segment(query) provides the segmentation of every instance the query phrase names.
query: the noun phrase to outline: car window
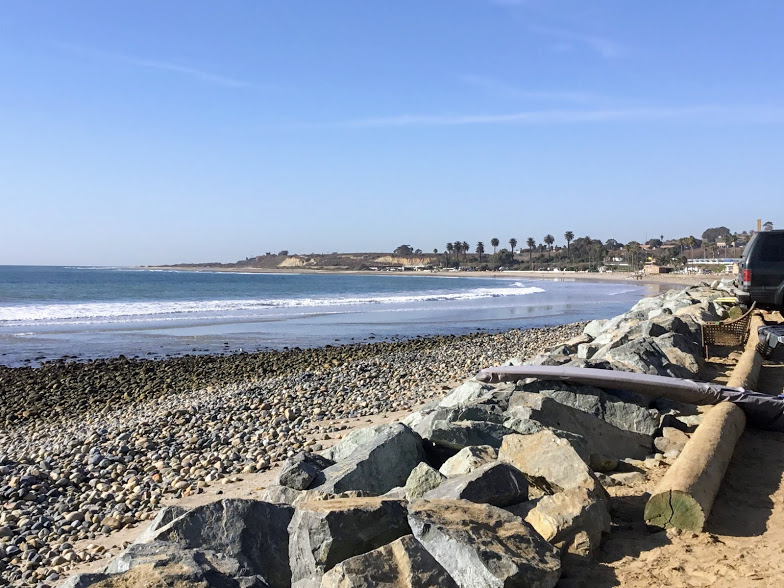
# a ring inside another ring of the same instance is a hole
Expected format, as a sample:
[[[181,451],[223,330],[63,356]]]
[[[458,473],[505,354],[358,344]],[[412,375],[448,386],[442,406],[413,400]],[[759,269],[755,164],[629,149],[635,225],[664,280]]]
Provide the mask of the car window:
[[[760,261],[767,262],[784,262],[784,234],[767,238],[762,240],[759,256]]]

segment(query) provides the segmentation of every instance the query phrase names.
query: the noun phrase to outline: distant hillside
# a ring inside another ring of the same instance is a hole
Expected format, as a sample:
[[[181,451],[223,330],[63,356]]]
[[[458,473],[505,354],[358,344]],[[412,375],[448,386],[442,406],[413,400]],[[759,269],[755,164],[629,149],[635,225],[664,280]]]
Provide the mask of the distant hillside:
[[[438,265],[441,256],[433,255],[423,255],[401,256],[385,253],[332,253],[328,254],[294,255],[270,254],[249,258],[232,263],[223,263],[213,262],[190,264],[175,264],[169,267],[236,269],[293,269],[354,270],[367,270],[375,268],[432,265]]]

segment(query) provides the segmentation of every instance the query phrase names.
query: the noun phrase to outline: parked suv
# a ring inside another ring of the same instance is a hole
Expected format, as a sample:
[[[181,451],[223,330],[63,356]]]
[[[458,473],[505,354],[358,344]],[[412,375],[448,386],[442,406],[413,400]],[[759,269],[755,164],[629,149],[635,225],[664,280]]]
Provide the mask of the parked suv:
[[[738,281],[740,288],[738,295],[741,300],[748,303],[755,301],[760,305],[770,305],[784,308],[784,230],[775,230],[754,233],[744,250],[739,267]]]

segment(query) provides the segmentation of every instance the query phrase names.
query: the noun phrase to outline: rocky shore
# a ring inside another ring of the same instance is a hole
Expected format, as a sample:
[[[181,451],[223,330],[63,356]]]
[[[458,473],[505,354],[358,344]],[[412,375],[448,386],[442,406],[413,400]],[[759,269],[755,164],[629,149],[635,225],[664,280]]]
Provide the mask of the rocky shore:
[[[464,336],[423,338],[407,341],[223,356],[190,356],[160,361],[117,359],[79,363],[51,362],[39,368],[0,368],[0,585],[54,584],[75,564],[100,557],[102,549],[78,548],[77,541],[93,539],[151,518],[165,499],[201,492],[206,485],[230,482],[244,473],[260,471],[303,450],[318,451],[321,442],[344,427],[335,420],[409,409],[441,395],[449,384],[467,378],[483,367],[500,364],[510,357],[528,357],[579,334],[584,324],[494,334],[480,333]]]
[[[613,528],[645,526],[643,521],[623,518],[624,507],[612,501],[618,486],[630,487],[647,479],[650,472],[664,469],[679,455],[703,416],[695,407],[624,391],[599,389],[575,383],[522,380],[494,384],[473,377],[399,421],[355,430],[333,446],[319,452],[319,443],[307,443],[281,465],[274,484],[248,498],[225,498],[189,509],[174,506],[161,510],[147,530],[99,571],[70,577],[67,588],[118,588],[132,585],[221,586],[322,588],[388,586],[410,587],[583,586],[605,537]],[[697,378],[705,368],[699,356],[699,323],[720,318],[727,312],[716,300],[727,292],[717,283],[641,300],[628,312],[612,319],[587,323],[575,337],[544,346],[534,355],[512,354],[507,364],[564,365]]]

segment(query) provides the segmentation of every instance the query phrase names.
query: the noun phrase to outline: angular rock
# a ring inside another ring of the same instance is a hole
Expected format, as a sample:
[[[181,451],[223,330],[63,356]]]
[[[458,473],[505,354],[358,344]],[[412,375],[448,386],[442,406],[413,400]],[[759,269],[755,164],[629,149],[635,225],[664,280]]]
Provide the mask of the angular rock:
[[[409,522],[415,537],[461,587],[487,587],[522,586],[553,587],[560,576],[560,562],[557,551],[520,518],[504,510],[493,506],[461,500],[422,500],[409,507]]]
[[[330,466],[335,462],[320,455],[306,452],[300,452],[294,456],[285,460],[280,470],[276,479],[276,484],[298,490],[303,490],[307,489],[321,471]]]
[[[584,461],[588,462],[590,454],[589,446],[587,440],[580,435],[570,432],[561,430],[554,427],[549,427],[533,419],[510,416],[504,423],[505,427],[513,430],[513,433],[527,435],[539,432],[545,430],[551,430],[561,437],[568,440],[573,447]],[[511,410],[508,415],[513,415],[515,410]]]
[[[329,500],[341,498],[347,498],[364,497],[371,494],[361,491],[348,491],[336,493],[326,492],[317,489],[301,491],[278,485],[273,485],[266,488],[261,497],[262,500],[276,504],[284,504],[295,506],[300,502],[318,500]]]
[[[187,512],[187,509],[179,506],[167,506],[160,510],[147,528],[137,537],[136,542],[141,543],[151,540],[153,535],[157,532],[157,530],[183,515]]]
[[[397,588],[459,588],[446,571],[412,535],[406,535],[389,544],[364,554],[350,558],[336,565],[323,576],[320,588],[376,588],[380,587]]]
[[[528,483],[524,475],[514,467],[505,463],[493,462],[481,466],[466,474],[448,479],[437,487],[425,493],[424,498],[428,500],[437,499],[462,499],[480,503],[485,503],[501,507],[525,501],[528,497]]]
[[[629,396],[622,398],[594,387],[551,382],[535,381],[526,384],[512,396],[509,406],[510,411],[518,406],[528,407],[531,403],[530,397],[527,393],[535,393],[550,398],[563,405],[575,408],[597,417],[618,429],[652,437],[660,425],[661,416],[658,411],[634,402],[634,397]]]
[[[447,423],[462,421],[473,421],[502,423],[504,419],[503,412],[508,404],[507,400],[503,406],[492,404],[478,404],[467,406],[436,407],[419,411],[408,416],[402,422],[418,434],[424,439],[431,439],[434,428],[443,426]]]
[[[168,586],[201,588],[208,587],[244,586],[258,588],[266,588],[270,585],[263,576],[251,573],[235,558],[210,550],[184,549],[178,545],[157,541],[146,543],[134,543],[112,560],[104,570],[105,577],[100,579],[100,587],[110,587],[125,588],[129,586]]]
[[[403,424],[393,423],[380,428],[374,428],[373,434],[362,438],[365,443],[356,447],[346,456],[339,459],[337,463],[323,470],[324,483],[314,487],[320,491],[335,493],[345,491],[358,490],[380,495],[397,486],[404,485],[410,473],[418,464],[426,459],[420,436]]]
[[[423,462],[413,469],[406,482],[405,489],[405,498],[410,501],[420,498],[427,492],[438,487],[445,479],[445,476],[424,462]]]
[[[352,431],[338,443],[320,452],[322,456],[334,462],[338,462],[344,460],[356,450],[366,445],[376,438],[379,434],[384,434],[388,427],[387,423],[373,426],[356,429]]]
[[[58,588],[88,588],[88,587],[99,583],[110,578],[109,574],[99,573],[83,573],[81,574],[73,575],[60,584]]]
[[[270,586],[288,586],[291,578],[288,562],[288,528],[294,509],[285,505],[278,505],[260,501],[241,499],[225,499],[194,508],[151,534],[143,543],[158,541],[168,542],[185,549],[211,550],[237,560],[240,566],[238,575],[261,575]]]
[[[346,559],[373,550],[410,533],[404,501],[375,498],[358,498],[299,503],[289,528],[289,554],[292,586],[303,587],[318,587],[324,573]]]
[[[656,343],[671,363],[683,367],[694,376],[699,374],[705,369],[705,363],[702,357],[702,349],[700,345],[677,333],[669,333],[656,338]]]
[[[506,437],[499,451],[499,461],[511,464],[522,472],[531,484],[550,494],[574,488],[585,488],[604,501],[609,499],[604,489],[594,474],[569,443],[564,439],[557,436],[551,431],[546,430],[532,435],[511,435]]]
[[[267,487],[261,496],[261,500],[276,504],[282,504],[293,505],[300,500],[299,499],[303,492],[283,485],[276,484]]]
[[[610,320],[604,319],[597,319],[589,322],[583,329],[583,334],[587,335],[593,339],[597,337],[602,331]]]
[[[497,460],[497,450],[489,445],[466,446],[443,464],[439,470],[444,476],[450,477],[469,473],[483,464]]]
[[[668,454],[668,452],[678,452],[682,451],[689,439],[688,435],[676,428],[672,427],[663,427],[661,437],[657,437],[654,441],[655,447],[664,454]]]
[[[514,430],[497,423],[482,421],[466,421],[446,422],[440,421],[435,423],[427,439],[437,445],[455,450],[459,450],[465,447],[479,445],[488,445],[495,448],[500,447],[504,436],[515,432]]]
[[[642,338],[637,338],[621,346],[608,351],[603,358],[611,364],[614,368],[633,372],[682,378],[689,378],[692,374],[684,368],[669,361],[663,351],[655,343],[652,339]]]
[[[454,389],[439,402],[439,406],[444,408],[485,403],[490,404],[503,404],[504,400],[509,396],[514,389],[514,385],[506,384],[492,385],[484,384],[474,379],[470,379]]]
[[[603,533],[609,533],[611,520],[605,503],[584,488],[573,488],[540,499],[534,508],[529,511],[525,518],[541,536],[564,553],[575,555],[584,561],[591,558],[600,545]]]
[[[601,454],[613,457],[630,457],[641,459],[650,453],[653,439],[650,434],[644,434],[619,428],[607,422],[599,416],[557,401],[543,394],[516,392],[511,403],[513,407],[507,411],[507,415],[532,420],[550,427],[580,435],[587,442],[589,454]],[[605,415],[604,408],[599,400],[600,414]]]
[[[675,316],[671,314],[663,314],[658,316],[651,318],[643,324],[641,335],[651,337],[657,337],[671,333],[676,333],[685,337],[690,340],[698,340],[700,337],[700,331],[699,326],[694,320],[690,320],[688,316]]]

